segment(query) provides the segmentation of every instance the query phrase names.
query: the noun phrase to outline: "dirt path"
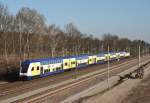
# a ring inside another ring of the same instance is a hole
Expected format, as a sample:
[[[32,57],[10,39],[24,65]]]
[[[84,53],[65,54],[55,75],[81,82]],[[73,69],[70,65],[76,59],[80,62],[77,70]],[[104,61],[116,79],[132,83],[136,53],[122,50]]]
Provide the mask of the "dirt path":
[[[143,80],[141,79],[132,79],[128,80],[121,84],[102,94],[98,94],[94,96],[87,98],[86,99],[81,101],[83,103],[150,103],[150,80],[149,82],[150,78],[150,69],[147,68],[150,68],[150,66],[146,68],[145,75]]]
[[[141,81],[139,85],[133,89],[132,90],[129,94],[121,103],[150,103],[150,74],[148,77]]]

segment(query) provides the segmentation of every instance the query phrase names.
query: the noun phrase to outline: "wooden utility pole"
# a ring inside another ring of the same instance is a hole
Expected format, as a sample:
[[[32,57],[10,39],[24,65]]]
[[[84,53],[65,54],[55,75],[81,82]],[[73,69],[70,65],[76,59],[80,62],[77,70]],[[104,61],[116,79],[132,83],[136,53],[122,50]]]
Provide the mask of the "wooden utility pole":
[[[108,88],[109,90],[110,86],[109,80],[110,78],[110,63],[109,58],[110,60],[109,53],[109,44],[108,47],[108,55],[107,59],[108,57],[107,63],[108,63],[107,76]]]

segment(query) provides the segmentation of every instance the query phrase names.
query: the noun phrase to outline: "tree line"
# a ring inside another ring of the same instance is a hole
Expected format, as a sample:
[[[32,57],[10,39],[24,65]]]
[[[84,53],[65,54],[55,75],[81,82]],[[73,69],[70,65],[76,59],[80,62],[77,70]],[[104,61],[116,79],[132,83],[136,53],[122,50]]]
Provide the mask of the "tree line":
[[[0,60],[6,60],[7,63],[12,57],[18,57],[22,60],[34,58],[56,57],[58,56],[73,55],[86,54],[84,53],[92,54],[102,52],[106,52],[107,50],[107,46],[109,45],[111,51],[127,51],[131,52],[131,55],[136,56],[138,52],[138,48],[139,44],[141,47],[141,51],[144,55],[145,54],[150,52],[150,44],[144,41],[140,40],[131,40],[127,38],[120,38],[116,35],[112,35],[111,33],[104,34],[101,38],[93,37],[92,33],[91,35],[83,33],[72,23],[67,23],[69,24],[65,25],[65,29],[60,29],[58,25],[57,27],[54,23],[50,25],[46,24],[46,19],[44,16],[34,9],[32,9],[25,7],[21,8],[16,14],[16,15],[11,14],[6,5],[0,4]]]

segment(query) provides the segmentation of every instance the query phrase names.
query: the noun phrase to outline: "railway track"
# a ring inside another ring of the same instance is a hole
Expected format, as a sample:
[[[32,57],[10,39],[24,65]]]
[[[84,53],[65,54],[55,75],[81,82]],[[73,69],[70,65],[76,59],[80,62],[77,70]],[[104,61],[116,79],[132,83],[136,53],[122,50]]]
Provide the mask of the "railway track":
[[[32,82],[37,82],[41,80],[42,79],[46,79],[44,78],[39,78],[39,79],[31,81],[19,82],[11,84],[12,83],[10,83],[6,85],[0,86],[0,96],[4,96],[11,93],[15,91],[26,89],[36,86],[38,85]],[[59,78],[55,79],[56,76],[53,76],[55,77],[51,79],[54,81],[59,79],[63,79],[61,78]],[[125,63],[127,63],[129,62],[124,62],[124,63],[120,64],[116,65],[118,66],[123,65]],[[44,84],[39,84],[42,85],[47,83],[50,81],[46,82],[42,83]]]
[[[16,91],[17,93],[19,91],[20,92],[24,90],[29,89],[29,90],[35,86],[36,86],[38,85],[33,83],[32,85],[32,81],[31,81],[24,82],[27,84],[25,85],[11,89],[3,89],[3,92],[0,92],[1,93],[0,98],[3,96],[5,97],[6,96],[7,99],[7,95],[13,95],[14,96]],[[114,68],[120,67],[124,65],[125,66],[126,65],[130,66],[129,63],[133,64],[132,65],[136,64],[137,60],[136,62],[134,58],[133,60],[127,61],[117,65],[111,67],[111,70],[116,69]],[[96,75],[105,73],[106,71],[105,72],[103,68],[101,71],[102,72],[100,72],[97,74],[93,74],[93,79]],[[34,80],[34,82],[38,82],[38,80]],[[22,83],[19,82],[16,86]],[[91,78],[91,76],[87,77],[85,78]],[[42,84],[47,83],[49,82],[45,82]],[[82,79],[86,81],[88,80],[84,79]],[[58,88],[60,87],[57,87],[54,89]],[[4,94],[6,95],[2,95],[3,94]],[[44,79],[43,77],[42,79]]]
[[[92,75],[88,76],[85,78],[83,78],[75,82],[65,85],[64,85],[61,87],[55,88],[54,90],[50,90],[45,93],[46,92],[41,93],[40,96],[36,96],[36,95],[32,97],[24,99],[23,101],[28,102],[32,102],[30,103],[35,102],[39,102],[39,100],[41,100],[46,97],[49,97],[50,98],[54,96],[67,89],[70,88],[78,87],[78,85],[83,85],[83,83],[88,82],[95,80],[95,78],[97,78],[105,75],[106,76],[105,74],[107,74],[107,71],[105,70],[103,71],[102,71],[98,73],[96,73]],[[120,72],[123,70],[125,69],[123,68],[131,68],[134,64],[135,66],[136,61],[133,60],[131,64],[131,61],[124,63],[121,64],[117,66],[115,66],[111,68],[110,67],[110,72],[111,70],[113,76],[115,73],[115,71]],[[99,79],[100,81],[103,79]],[[30,100],[28,101],[25,100]]]

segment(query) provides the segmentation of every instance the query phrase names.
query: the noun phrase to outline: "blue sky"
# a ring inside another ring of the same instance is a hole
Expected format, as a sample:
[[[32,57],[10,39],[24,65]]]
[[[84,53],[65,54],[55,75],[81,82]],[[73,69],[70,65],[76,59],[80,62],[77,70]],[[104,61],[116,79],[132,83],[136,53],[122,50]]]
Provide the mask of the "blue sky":
[[[76,25],[81,32],[85,33],[92,34],[96,37],[100,37],[105,33],[109,33],[116,34],[121,37],[127,37],[131,39],[141,39],[146,41],[149,42],[150,36],[150,0],[0,0],[1,3],[8,6],[10,12],[14,14],[22,7],[27,7],[36,9],[39,12],[44,15],[47,20],[47,24],[55,24],[63,28],[67,23],[72,22]]]

